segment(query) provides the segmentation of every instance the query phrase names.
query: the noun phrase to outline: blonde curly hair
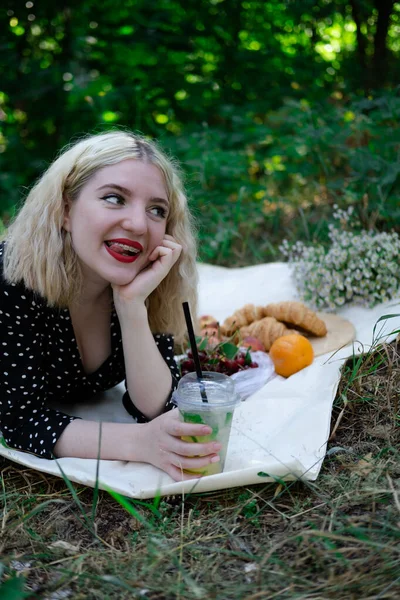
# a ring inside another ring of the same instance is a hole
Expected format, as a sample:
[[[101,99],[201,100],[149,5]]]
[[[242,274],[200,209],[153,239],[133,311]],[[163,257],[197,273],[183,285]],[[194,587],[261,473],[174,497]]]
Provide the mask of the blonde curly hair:
[[[182,301],[189,301],[193,316],[197,316],[197,289],[196,248],[194,224],[188,206],[178,166],[154,142],[134,133],[117,130],[86,137],[64,149],[30,191],[20,211],[5,233],[4,276],[9,283],[22,283],[45,298],[50,306],[66,308],[77,298],[83,279],[78,260],[71,244],[70,237],[63,228],[66,198],[73,202],[79,195],[81,189],[99,169],[129,159],[134,159],[157,166],[163,174],[170,203],[167,230],[183,248],[180,258],[162,282],[147,300],[150,327],[153,332],[172,333],[179,344],[184,342],[186,328],[182,308]]]

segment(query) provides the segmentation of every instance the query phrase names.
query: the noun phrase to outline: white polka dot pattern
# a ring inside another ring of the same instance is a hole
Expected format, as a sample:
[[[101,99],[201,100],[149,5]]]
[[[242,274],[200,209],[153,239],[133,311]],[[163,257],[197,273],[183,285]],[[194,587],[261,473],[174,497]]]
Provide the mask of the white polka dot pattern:
[[[59,401],[76,403],[80,398],[85,401],[97,393],[111,388],[121,382],[125,377],[121,331],[116,313],[113,309],[111,320],[112,355],[93,373],[86,375],[81,361],[68,309],[57,309],[49,307],[43,299],[20,284],[7,284],[3,278],[3,249],[4,243],[0,243],[0,428],[7,444],[11,447],[49,459],[54,458],[52,451],[59,437],[67,425],[76,418],[46,407],[46,402],[56,397]],[[165,404],[165,412],[173,407],[171,396],[177,385],[179,373],[174,357],[173,336],[165,334],[155,334],[154,338],[161,354],[171,371],[173,385]],[[140,422],[148,420],[134,405],[127,391],[122,399],[126,410]]]

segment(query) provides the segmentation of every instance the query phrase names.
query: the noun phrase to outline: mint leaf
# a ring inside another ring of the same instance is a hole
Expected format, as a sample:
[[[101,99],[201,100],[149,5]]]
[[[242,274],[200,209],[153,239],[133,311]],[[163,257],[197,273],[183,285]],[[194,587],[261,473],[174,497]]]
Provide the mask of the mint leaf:
[[[252,363],[252,359],[250,353],[250,348],[247,348],[245,359],[245,363],[246,365],[250,365]]]
[[[228,412],[226,413],[225,422],[225,426],[229,425],[232,420],[233,414],[234,413]]]
[[[201,351],[205,350],[207,347],[208,341],[207,337],[206,337],[202,339],[202,340],[198,346],[198,350]]]
[[[227,342],[225,343],[224,343],[219,346],[219,350],[230,360],[232,360],[237,354],[239,350],[239,348],[235,345],[231,343]]]
[[[186,422],[198,424],[204,424],[204,422],[202,418],[199,414],[189,413],[185,413],[183,414],[184,418],[185,423]]]

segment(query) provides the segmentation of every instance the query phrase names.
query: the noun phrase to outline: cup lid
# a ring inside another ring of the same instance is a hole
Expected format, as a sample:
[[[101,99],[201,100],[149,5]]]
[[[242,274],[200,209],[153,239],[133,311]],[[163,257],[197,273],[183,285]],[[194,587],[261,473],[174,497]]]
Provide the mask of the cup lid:
[[[191,408],[203,410],[215,409],[216,407],[225,408],[233,408],[242,400],[236,390],[235,383],[230,377],[222,373],[210,372],[203,372],[203,377],[199,380],[196,373],[188,373],[179,381],[177,389],[173,393],[172,398],[179,407]],[[201,394],[200,381],[209,401],[204,403]]]

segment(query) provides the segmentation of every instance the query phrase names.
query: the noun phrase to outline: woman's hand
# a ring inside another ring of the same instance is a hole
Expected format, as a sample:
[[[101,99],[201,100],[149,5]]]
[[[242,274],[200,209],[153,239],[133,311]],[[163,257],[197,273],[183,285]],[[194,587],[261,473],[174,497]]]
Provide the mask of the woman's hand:
[[[129,283],[123,286],[115,285],[112,286],[113,290],[114,301],[117,311],[126,305],[139,304],[143,304],[148,297],[167,275],[173,266],[178,260],[182,250],[182,246],[176,242],[171,235],[165,234],[162,244],[156,247],[149,256],[150,264],[146,267]]]
[[[145,425],[146,429],[144,455],[147,462],[161,469],[170,475],[176,482],[201,477],[197,474],[184,473],[183,469],[203,468],[212,463],[218,462],[220,458],[218,453],[223,446],[218,442],[199,443],[182,441],[180,436],[203,436],[210,435],[212,431],[211,427],[205,425],[180,422],[178,409],[174,409],[158,417]]]

